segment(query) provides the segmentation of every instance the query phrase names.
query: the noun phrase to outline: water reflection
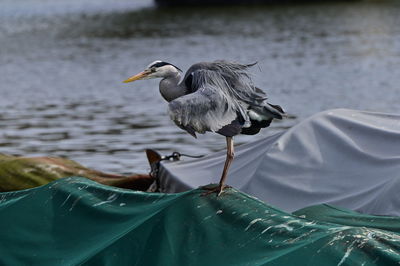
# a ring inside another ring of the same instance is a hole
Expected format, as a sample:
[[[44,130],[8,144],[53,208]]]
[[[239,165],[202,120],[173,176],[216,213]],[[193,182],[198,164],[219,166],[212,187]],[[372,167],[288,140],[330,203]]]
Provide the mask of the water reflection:
[[[244,62],[260,62],[253,72],[256,84],[268,91],[271,102],[281,104],[291,115],[286,121],[273,123],[270,129],[255,137],[241,136],[236,139],[238,143],[247,142],[289,127],[313,113],[330,108],[342,107],[391,112],[400,112],[398,87],[400,52],[399,5],[391,3],[328,3],[322,4],[217,8],[175,8],[159,9],[152,7],[140,8],[129,1],[118,0],[118,7],[102,1],[68,9],[63,13],[62,8],[52,7],[43,13],[35,9],[22,9],[11,2],[0,13],[0,65],[0,151],[12,154],[65,156],[100,170],[122,173],[134,171],[143,172],[148,168],[143,152],[144,148],[153,148],[169,153],[175,150],[190,154],[204,154],[224,148],[224,140],[220,136],[209,134],[196,140],[173,125],[166,113],[166,104],[159,95],[157,81],[138,82],[134,84],[121,84],[122,80],[141,70],[150,62],[157,59],[169,61],[186,70],[194,62],[224,58]],[[28,5],[41,4],[40,0],[29,0]],[[11,7],[19,11],[12,15]]]

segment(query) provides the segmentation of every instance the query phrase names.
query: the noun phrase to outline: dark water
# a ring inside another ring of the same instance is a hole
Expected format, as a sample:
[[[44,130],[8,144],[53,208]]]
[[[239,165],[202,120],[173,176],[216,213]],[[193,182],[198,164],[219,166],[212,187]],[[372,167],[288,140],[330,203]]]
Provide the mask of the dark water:
[[[68,157],[90,167],[106,171],[122,173],[148,171],[147,163],[143,152],[144,148],[155,148],[167,154],[175,150],[192,154],[203,154],[223,149],[226,141],[219,135],[208,134],[196,140],[173,125],[166,113],[166,105],[158,92],[158,81],[152,80],[123,85],[121,81],[141,70],[149,63],[157,59],[168,61],[186,70],[194,62],[221,59],[228,59],[247,63],[257,61],[259,66],[253,69],[255,83],[267,91],[271,102],[282,105],[292,117],[275,123],[261,134],[253,137],[239,136],[236,142],[244,143],[289,127],[318,111],[340,107],[387,112],[400,112],[400,26],[400,6],[395,3],[380,2],[328,3],[322,4],[191,9],[155,9],[150,1],[60,0],[56,1],[42,0],[0,0],[0,152],[12,154],[35,156],[39,155]]]

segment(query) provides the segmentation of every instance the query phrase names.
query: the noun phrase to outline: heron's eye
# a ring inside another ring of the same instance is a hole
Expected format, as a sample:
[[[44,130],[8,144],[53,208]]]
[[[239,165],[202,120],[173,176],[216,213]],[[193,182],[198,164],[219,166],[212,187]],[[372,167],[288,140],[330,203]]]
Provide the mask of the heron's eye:
[[[155,67],[151,67],[150,70],[152,72],[156,72],[156,68]]]

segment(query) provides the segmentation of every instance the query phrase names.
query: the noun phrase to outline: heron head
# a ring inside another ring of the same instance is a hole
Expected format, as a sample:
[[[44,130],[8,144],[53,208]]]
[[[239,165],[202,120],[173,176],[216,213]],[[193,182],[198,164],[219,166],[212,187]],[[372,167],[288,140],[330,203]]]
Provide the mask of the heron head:
[[[172,64],[163,61],[157,60],[148,65],[145,70],[125,80],[124,83],[132,82],[138,80],[157,78],[163,78],[176,75],[180,72],[182,72],[180,69]]]

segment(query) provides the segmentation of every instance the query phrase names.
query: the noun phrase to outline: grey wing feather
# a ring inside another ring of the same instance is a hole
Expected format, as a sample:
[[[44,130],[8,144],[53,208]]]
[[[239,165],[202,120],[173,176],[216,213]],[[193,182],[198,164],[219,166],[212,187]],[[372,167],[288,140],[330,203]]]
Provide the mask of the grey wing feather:
[[[259,115],[264,117],[265,118],[269,118],[282,119],[283,117],[284,112],[282,108],[280,106],[274,105],[271,104],[265,101],[262,105],[252,105],[249,107],[249,111],[252,111]]]
[[[228,125],[235,120],[242,121],[239,126],[250,128],[252,117],[249,117],[249,109],[253,110],[252,115],[258,119],[281,118],[281,112],[266,102],[266,94],[260,89],[254,86],[247,69],[253,65],[246,65],[224,61],[216,61],[211,63],[199,63],[192,66],[187,72],[183,81],[189,94],[178,98],[170,102],[169,107],[169,113],[172,120],[180,127],[186,130],[191,134],[195,136],[194,132],[203,133],[207,131],[217,132],[222,128]]]
[[[202,88],[193,93],[177,98],[169,103],[169,113],[170,117],[178,126],[187,131],[193,136],[195,136],[194,132],[203,133],[207,131],[211,131],[215,132],[232,121],[237,117],[235,112],[223,96],[212,89]]]
[[[200,91],[211,93],[213,94],[211,98],[219,104],[217,105],[225,105],[231,115],[228,122],[229,123],[239,115],[245,126],[249,126],[249,118],[246,109],[249,104],[257,103],[261,104],[266,98],[266,94],[254,86],[248,73],[247,69],[253,65],[247,65],[224,61],[216,61],[214,62],[204,62],[195,64],[191,67],[190,67],[185,76],[183,82],[186,86],[189,93]],[[227,124],[218,123],[221,127]],[[224,123],[228,120],[220,118]],[[211,131],[215,131],[214,127]]]
[[[248,69],[257,63],[249,64],[242,64],[220,60],[219,61],[198,63],[190,67],[185,76],[184,80],[190,79],[193,87],[188,89],[195,92],[196,86],[200,86],[209,81],[221,86],[221,89],[230,94],[230,96],[238,100],[248,103],[262,102],[267,99],[266,94],[260,89],[254,86],[249,73]],[[199,71],[207,71],[204,76],[195,75]],[[197,84],[193,79],[197,76]]]
[[[281,120],[285,112],[280,106],[268,104],[266,95],[264,91],[254,86],[250,75],[247,71],[247,69],[256,64],[245,65],[221,61],[214,62],[216,67],[220,69],[220,71],[224,72],[224,77],[227,81],[229,85],[227,87],[230,93],[242,106],[245,105],[247,110],[246,114],[248,115],[250,110],[253,115],[256,114],[258,119],[263,120],[273,118]],[[245,123],[244,127],[250,126],[250,123]],[[242,116],[248,122],[248,116]],[[249,120],[253,120],[251,116]]]

